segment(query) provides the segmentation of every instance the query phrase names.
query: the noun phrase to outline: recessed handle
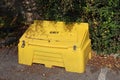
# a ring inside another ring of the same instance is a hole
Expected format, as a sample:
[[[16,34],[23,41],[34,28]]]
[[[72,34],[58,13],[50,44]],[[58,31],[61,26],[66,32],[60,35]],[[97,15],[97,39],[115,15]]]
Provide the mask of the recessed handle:
[[[56,31],[50,31],[50,34],[58,34],[60,32]]]

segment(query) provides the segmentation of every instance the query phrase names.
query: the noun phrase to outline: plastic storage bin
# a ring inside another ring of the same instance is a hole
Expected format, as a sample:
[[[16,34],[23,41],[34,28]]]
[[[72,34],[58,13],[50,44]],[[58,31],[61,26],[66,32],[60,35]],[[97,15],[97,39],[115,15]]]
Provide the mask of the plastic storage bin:
[[[18,60],[20,64],[32,65],[32,63],[36,63],[45,64],[46,68],[47,67],[57,66],[64,67],[66,71],[81,73],[85,71],[85,66],[89,58],[90,60],[91,56],[91,41],[89,38],[89,34],[88,23],[78,23],[66,24],[63,22],[45,21],[43,21],[35,20],[33,24],[29,27],[20,39],[19,41],[18,48],[18,56],[19,60]]]

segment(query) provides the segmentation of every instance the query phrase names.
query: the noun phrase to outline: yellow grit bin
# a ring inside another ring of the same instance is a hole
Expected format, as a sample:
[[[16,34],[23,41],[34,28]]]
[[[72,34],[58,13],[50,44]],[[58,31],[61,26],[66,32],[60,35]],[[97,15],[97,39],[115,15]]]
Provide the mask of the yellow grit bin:
[[[64,67],[66,71],[81,73],[82,73],[85,71],[85,67],[87,63],[88,59],[91,59],[91,41],[89,37],[89,30],[88,23],[75,23],[67,24],[63,22],[47,21],[45,21],[35,20],[34,23],[29,26],[29,27],[20,39],[19,41],[18,48],[18,60],[20,64],[32,65],[32,63],[38,63],[43,64],[47,67],[57,66],[62,67]]]

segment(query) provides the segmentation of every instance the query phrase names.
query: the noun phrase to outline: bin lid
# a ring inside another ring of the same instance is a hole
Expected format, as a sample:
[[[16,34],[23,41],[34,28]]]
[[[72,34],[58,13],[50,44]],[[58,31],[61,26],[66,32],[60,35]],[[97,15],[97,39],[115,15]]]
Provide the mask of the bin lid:
[[[75,23],[73,24],[67,24],[67,25],[63,22],[47,21],[39,21],[37,20],[33,22],[35,23],[31,25],[27,30],[24,35],[25,40],[28,41],[29,44],[44,45],[44,46],[46,45],[57,46],[66,47],[64,46],[68,47],[69,45],[69,47],[78,44],[76,43],[78,40],[78,35],[81,35],[78,32],[78,27],[80,27],[79,25]]]

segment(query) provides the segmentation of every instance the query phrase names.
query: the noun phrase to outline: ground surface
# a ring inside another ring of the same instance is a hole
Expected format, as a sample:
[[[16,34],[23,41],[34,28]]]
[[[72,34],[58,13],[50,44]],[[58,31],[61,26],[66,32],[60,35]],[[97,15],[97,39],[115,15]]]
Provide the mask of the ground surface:
[[[107,68],[102,68],[102,69],[94,67],[94,66],[87,65],[86,71],[85,73],[77,74],[79,73],[66,72],[65,69],[56,67],[50,68],[52,69],[44,67],[44,65],[38,64],[34,64],[31,66],[29,66],[18,64],[18,53],[17,48],[15,45],[14,47],[4,48],[0,48],[0,80],[120,80],[120,72],[118,68],[117,72]],[[102,74],[102,78],[101,76]]]

